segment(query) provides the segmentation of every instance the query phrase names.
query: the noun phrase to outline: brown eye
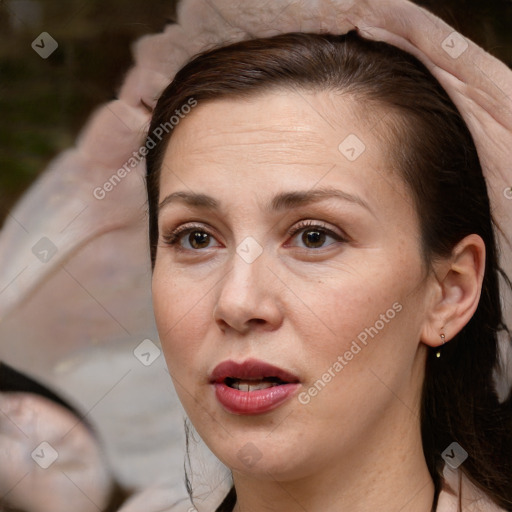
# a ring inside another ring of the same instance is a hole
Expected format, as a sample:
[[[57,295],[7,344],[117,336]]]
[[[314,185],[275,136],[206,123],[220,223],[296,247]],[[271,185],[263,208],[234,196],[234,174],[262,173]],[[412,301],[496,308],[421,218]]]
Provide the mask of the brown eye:
[[[167,245],[172,246],[177,250],[199,251],[200,250],[214,247],[218,247],[215,237],[212,235],[201,226],[182,226],[168,234],[163,233],[162,238]]]
[[[326,237],[326,233],[322,231],[315,229],[316,230],[310,229],[303,232],[302,237],[302,241],[306,247],[311,248],[316,248],[320,247],[325,243]]]
[[[210,240],[210,236],[208,233],[196,230],[189,233],[188,238],[189,243],[192,248],[197,249],[203,249],[208,247]]]
[[[288,234],[294,239],[297,239],[293,245],[306,249],[320,249],[328,247],[336,243],[342,243],[348,241],[345,237],[324,226],[312,221],[307,221],[301,223],[293,228]]]

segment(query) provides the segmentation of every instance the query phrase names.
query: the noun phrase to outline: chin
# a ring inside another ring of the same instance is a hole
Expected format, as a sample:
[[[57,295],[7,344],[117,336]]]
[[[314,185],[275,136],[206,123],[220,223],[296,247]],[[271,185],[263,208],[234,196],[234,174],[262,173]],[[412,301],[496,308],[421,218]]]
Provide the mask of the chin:
[[[266,434],[250,435],[235,435],[227,442],[220,444],[213,439],[203,438],[217,458],[235,474],[239,474],[259,480],[270,480],[287,481],[299,479],[306,476],[312,469],[312,455],[303,450],[297,450],[298,442],[289,436],[270,439],[267,430]]]

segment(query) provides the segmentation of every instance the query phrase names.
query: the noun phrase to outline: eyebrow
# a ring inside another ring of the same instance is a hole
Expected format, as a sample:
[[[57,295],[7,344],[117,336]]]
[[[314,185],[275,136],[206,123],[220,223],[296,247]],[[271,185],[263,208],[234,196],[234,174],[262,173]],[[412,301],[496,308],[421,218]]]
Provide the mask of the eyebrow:
[[[265,208],[266,212],[277,212],[311,204],[327,199],[335,198],[361,206],[369,211],[372,215],[376,215],[365,200],[356,195],[332,188],[321,188],[305,191],[297,191],[283,192],[278,194],[272,198]],[[159,211],[168,205],[172,203],[180,202],[190,206],[214,210],[220,210],[220,205],[219,201],[209,195],[184,191],[178,191],[167,196],[159,203]]]

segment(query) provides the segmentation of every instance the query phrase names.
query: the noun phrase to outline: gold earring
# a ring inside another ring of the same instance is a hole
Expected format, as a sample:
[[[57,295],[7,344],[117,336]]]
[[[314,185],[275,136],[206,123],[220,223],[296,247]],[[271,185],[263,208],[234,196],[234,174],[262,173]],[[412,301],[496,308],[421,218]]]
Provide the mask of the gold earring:
[[[442,342],[443,346],[445,343],[445,336],[442,332],[440,335]],[[439,358],[441,357],[441,352],[438,350],[436,353],[436,357]]]

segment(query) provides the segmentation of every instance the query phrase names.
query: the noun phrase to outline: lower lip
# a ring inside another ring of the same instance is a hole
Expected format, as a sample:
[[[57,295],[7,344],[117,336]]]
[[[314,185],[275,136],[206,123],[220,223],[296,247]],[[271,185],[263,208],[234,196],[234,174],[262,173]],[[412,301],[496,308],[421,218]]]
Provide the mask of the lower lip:
[[[214,383],[215,391],[217,399],[228,412],[241,415],[252,415],[261,414],[277,408],[290,398],[300,385],[299,383],[292,383],[274,386],[265,389],[253,391],[241,391],[230,387],[223,383]]]

